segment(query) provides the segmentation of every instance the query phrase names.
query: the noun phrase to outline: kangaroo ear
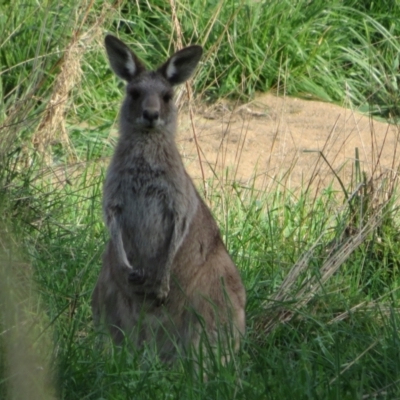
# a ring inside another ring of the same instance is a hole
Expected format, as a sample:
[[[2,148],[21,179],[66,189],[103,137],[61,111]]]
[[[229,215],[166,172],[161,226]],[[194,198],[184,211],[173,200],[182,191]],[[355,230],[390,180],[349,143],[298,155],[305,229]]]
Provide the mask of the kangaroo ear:
[[[145,67],[135,54],[130,50],[128,46],[124,44],[121,40],[111,35],[107,35],[105,38],[105,45],[107,53],[110,63],[111,67],[117,76],[127,81],[130,81],[136,76],[145,70]]]
[[[197,45],[193,45],[185,48],[177,52],[164,63],[158,70],[172,85],[176,85],[185,82],[193,73],[201,57],[203,52],[202,47]]]

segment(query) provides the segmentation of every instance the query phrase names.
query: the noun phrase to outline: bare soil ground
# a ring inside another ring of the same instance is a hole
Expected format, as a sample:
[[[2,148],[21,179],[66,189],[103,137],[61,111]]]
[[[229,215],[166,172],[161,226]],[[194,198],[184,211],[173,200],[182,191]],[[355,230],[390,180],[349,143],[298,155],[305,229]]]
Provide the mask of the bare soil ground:
[[[203,179],[194,136],[194,129],[196,133],[201,162],[206,180],[214,177],[227,183],[234,180],[261,189],[277,184],[294,191],[311,183],[315,187],[326,187],[333,181],[336,187],[337,181],[331,170],[332,166],[344,184],[353,179],[356,149],[358,147],[361,169],[369,176],[375,176],[397,168],[399,127],[371,119],[356,112],[333,104],[287,97],[277,97],[271,94],[258,95],[251,103],[236,107],[230,102],[221,102],[213,106],[196,108],[193,119],[194,126],[187,110],[181,110],[177,141],[189,172],[196,181]]]

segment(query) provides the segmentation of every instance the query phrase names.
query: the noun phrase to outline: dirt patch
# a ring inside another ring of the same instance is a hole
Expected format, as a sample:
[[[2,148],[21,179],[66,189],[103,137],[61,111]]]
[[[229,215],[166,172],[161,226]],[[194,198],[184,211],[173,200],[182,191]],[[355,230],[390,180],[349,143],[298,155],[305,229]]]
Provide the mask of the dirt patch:
[[[333,179],[332,166],[342,181],[349,183],[354,172],[356,148],[358,149],[361,169],[369,175],[377,176],[376,167],[380,173],[397,168],[397,146],[399,135],[398,127],[374,120],[350,110],[332,104],[286,97],[277,97],[271,94],[262,94],[250,103],[239,107],[233,107],[227,101],[195,111],[194,122],[205,179],[214,178],[228,182],[235,180],[245,185],[255,185],[260,189],[277,183],[293,190],[298,189],[311,181],[320,187],[326,187]],[[195,180],[202,180],[202,175],[189,114],[181,110],[177,141],[189,172]]]

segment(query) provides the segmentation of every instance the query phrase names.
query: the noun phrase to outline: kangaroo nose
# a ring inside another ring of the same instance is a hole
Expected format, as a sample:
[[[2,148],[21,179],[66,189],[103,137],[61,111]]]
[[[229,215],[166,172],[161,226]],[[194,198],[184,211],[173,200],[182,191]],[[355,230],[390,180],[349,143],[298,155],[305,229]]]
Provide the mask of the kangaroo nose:
[[[155,110],[151,110],[145,109],[143,112],[143,118],[147,120],[151,123],[157,120],[158,120],[159,116],[159,111]]]

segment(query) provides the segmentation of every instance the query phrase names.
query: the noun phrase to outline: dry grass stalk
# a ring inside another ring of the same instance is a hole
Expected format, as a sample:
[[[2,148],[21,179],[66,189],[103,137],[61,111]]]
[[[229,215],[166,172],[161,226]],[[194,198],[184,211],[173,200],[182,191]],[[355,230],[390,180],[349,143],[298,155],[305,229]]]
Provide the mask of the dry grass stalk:
[[[79,26],[73,33],[71,40],[66,48],[62,57],[57,63],[60,69],[53,85],[52,94],[44,112],[40,122],[32,139],[33,146],[42,156],[47,165],[52,165],[51,149],[51,145],[55,143],[61,143],[64,149],[69,155],[70,160],[76,160],[77,158],[73,147],[70,142],[65,122],[69,99],[72,91],[80,82],[82,73],[81,68],[81,62],[87,48],[103,34],[100,28],[103,23],[110,8],[117,8],[123,0],[116,0],[112,6],[105,4],[100,16],[87,32],[83,32],[83,26],[86,21],[93,6],[95,0],[90,0],[83,17],[76,15],[76,26]]]
[[[60,71],[55,80],[51,97],[43,114],[42,119],[32,139],[33,146],[43,157],[47,165],[52,163],[51,150],[51,145],[56,142],[60,142],[65,150],[71,155],[74,153],[65,126],[65,118],[68,101],[71,90],[79,83],[81,74],[80,63],[84,50],[79,44],[78,38],[75,35],[65,50],[61,64]]]
[[[267,317],[261,321],[263,332],[269,333],[279,324],[291,321],[297,310],[309,303],[318,291],[323,288],[324,284],[338,271],[340,267],[359,247],[372,232],[378,227],[382,220],[382,215],[378,213],[369,219],[359,232],[347,238],[344,242],[333,249],[321,267],[318,276],[314,275],[305,281],[299,291],[294,294],[293,287],[302,274],[306,272],[309,267],[309,262],[313,256],[316,244],[294,265],[282,284],[279,290],[265,306]],[[290,309],[283,306],[277,306],[277,304],[283,304],[290,301]]]
[[[50,100],[47,105],[37,129],[32,139],[33,146],[42,156],[47,165],[52,163],[51,150],[51,145],[56,142],[60,142],[69,155],[75,157],[65,126],[65,117],[70,93],[73,88],[78,85],[81,77],[81,59],[84,53],[84,48],[80,46],[81,28],[88,15],[94,1],[91,0],[79,27],[74,33],[71,40],[58,63],[60,70],[55,80]],[[80,17],[76,14],[76,25],[78,25],[78,20]]]
[[[194,121],[194,117],[192,103],[193,94],[191,89],[190,82],[186,82],[185,85],[187,94],[189,111],[191,126],[193,134],[193,138],[195,142],[197,154],[199,162],[202,177],[203,187],[203,195],[207,196],[206,195],[206,184],[205,177],[201,155],[201,150],[198,142],[197,137],[196,127]],[[176,38],[175,51],[182,49],[183,45],[182,37],[182,31],[176,10],[176,5],[175,0],[170,0],[170,6],[171,4],[173,26],[176,33]],[[180,97],[183,93],[182,91],[179,97],[178,95],[178,102]]]

